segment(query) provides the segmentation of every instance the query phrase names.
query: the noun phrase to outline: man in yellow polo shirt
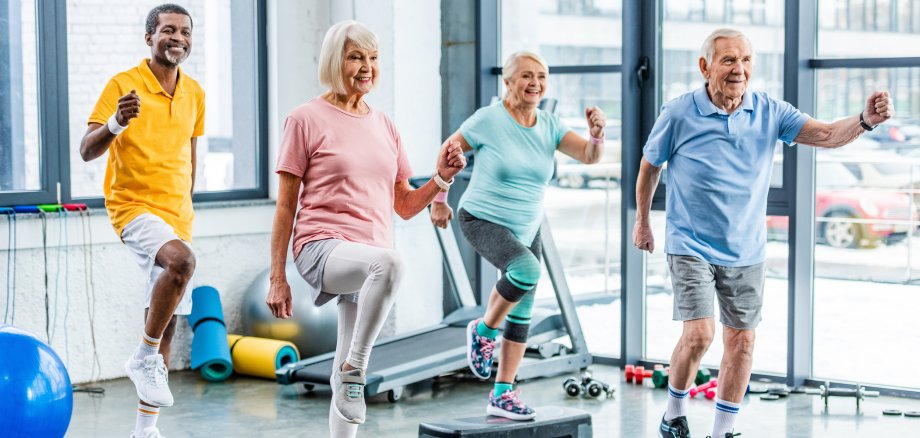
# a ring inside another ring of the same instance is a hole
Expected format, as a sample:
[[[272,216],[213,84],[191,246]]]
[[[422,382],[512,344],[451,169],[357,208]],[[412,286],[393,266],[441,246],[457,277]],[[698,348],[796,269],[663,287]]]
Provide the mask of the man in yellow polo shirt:
[[[147,287],[144,334],[134,354],[125,365],[125,370],[135,385],[140,399],[133,437],[155,438],[160,436],[156,423],[160,407],[171,406],[174,400],[166,382],[170,342],[175,330],[176,314],[188,314],[191,309],[191,296],[186,291],[195,268],[195,257],[190,247],[193,216],[192,197],[196,159],[196,139],[203,134],[205,97],[201,86],[181,70],[178,65],[187,58],[192,46],[192,19],[185,9],[177,5],[165,4],[152,9],[147,17],[145,40],[151,51],[151,58],[142,60],[138,65],[113,77],[105,87],[88,121],[88,129],[80,145],[80,153],[85,162],[109,152],[104,184],[105,204],[115,230],[145,272]]]

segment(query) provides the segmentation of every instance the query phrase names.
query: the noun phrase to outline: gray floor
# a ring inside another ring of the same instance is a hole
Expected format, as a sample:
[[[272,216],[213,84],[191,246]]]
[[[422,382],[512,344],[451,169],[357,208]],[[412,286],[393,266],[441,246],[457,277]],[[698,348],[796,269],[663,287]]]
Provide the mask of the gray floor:
[[[328,390],[322,389],[309,393],[301,386],[280,386],[271,381],[237,377],[223,383],[206,383],[193,372],[175,372],[170,374],[170,384],[176,399],[176,406],[162,410],[158,426],[167,437],[247,437],[278,436],[327,437]],[[827,414],[819,397],[807,395],[793,395],[786,399],[769,402],[750,397],[744,403],[736,430],[745,437],[867,437],[900,436],[920,437],[920,418],[888,417],[881,414],[883,409],[920,410],[920,401],[885,397],[867,400],[860,415],[856,413],[854,399],[832,399]],[[557,405],[581,409],[592,414],[594,437],[654,437],[666,403],[666,391],[623,383],[618,368],[592,366],[595,377],[606,382],[618,382],[615,398],[607,400],[568,399],[562,389],[563,376],[521,383],[524,399],[533,406]],[[485,409],[484,398],[490,387],[487,383],[448,378],[435,383],[429,381],[407,388],[401,401],[391,405],[383,395],[370,400],[368,422],[360,430],[359,437],[416,437],[419,422],[482,415]],[[104,397],[75,393],[74,412],[68,436],[81,437],[127,437],[132,430],[136,400],[133,386],[125,378],[100,384],[106,391]],[[693,436],[703,438],[711,432],[713,401],[690,400],[690,423]]]

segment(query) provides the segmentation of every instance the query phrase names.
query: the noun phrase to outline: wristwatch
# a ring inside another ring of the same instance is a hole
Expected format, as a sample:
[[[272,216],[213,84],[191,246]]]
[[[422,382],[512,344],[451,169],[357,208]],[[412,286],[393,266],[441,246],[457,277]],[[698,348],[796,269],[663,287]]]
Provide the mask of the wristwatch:
[[[871,131],[875,129],[877,125],[875,126],[871,126],[866,123],[864,119],[863,112],[860,112],[859,117],[859,123],[862,128],[866,131]]]
[[[450,186],[453,184],[454,180],[446,181],[441,177],[437,171],[433,174],[433,179],[436,184],[441,190],[445,191],[449,190]]]

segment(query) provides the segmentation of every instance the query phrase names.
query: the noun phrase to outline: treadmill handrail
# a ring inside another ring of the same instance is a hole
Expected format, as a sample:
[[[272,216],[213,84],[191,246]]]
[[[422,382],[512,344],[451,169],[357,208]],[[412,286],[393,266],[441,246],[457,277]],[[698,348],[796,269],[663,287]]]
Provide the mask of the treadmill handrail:
[[[580,322],[577,316],[575,303],[565,277],[564,269],[554,240],[548,218],[544,215],[540,232],[542,247],[542,252],[562,315],[564,324],[571,340],[574,353],[588,353],[588,348]]]

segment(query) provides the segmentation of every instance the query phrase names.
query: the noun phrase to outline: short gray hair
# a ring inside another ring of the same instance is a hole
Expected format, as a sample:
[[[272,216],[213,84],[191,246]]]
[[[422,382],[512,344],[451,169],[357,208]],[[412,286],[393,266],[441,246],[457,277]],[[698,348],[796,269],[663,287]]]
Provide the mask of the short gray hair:
[[[706,60],[708,66],[712,64],[715,49],[715,41],[721,38],[743,38],[753,49],[753,46],[747,36],[739,30],[728,28],[721,28],[713,31],[704,41],[701,50],[701,57]]]
[[[521,58],[528,58],[534,60],[544,68],[548,75],[549,71],[549,68],[545,60],[541,56],[534,52],[524,50],[515,52],[508,56],[502,68],[502,80],[508,80],[517,72],[518,60]]]
[[[349,20],[336,23],[327,31],[322,44],[318,62],[318,76],[321,84],[328,87],[336,94],[346,94],[345,86],[342,76],[342,66],[344,62],[346,45],[350,42],[364,50],[377,50],[379,46],[378,38],[372,31],[363,24],[356,21]]]
[[[517,71],[519,58],[528,58],[533,60],[542,66],[549,75],[549,67],[545,60],[539,55],[537,53],[525,50],[520,50],[509,55],[504,64],[502,70],[502,77],[503,81],[510,80]],[[506,92],[506,98],[507,96],[507,90]]]

